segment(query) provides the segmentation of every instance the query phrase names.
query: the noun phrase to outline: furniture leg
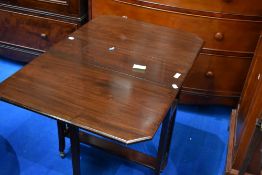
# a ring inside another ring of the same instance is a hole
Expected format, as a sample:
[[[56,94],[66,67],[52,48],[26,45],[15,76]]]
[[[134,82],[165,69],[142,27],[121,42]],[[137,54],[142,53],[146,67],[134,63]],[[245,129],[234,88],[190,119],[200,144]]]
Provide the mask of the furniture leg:
[[[239,175],[244,175],[252,159],[252,157],[255,153],[255,151],[256,147],[260,145],[261,144],[262,132],[262,118],[258,120],[256,126],[255,130],[252,136],[251,141],[250,143],[246,154],[246,158],[245,158],[239,171]],[[260,165],[261,168],[262,165]],[[261,164],[261,162],[259,163]]]
[[[173,133],[175,119],[176,117],[177,107],[175,107],[170,115],[172,115],[169,123],[167,143],[166,156],[162,165],[161,170],[164,170],[168,162],[168,157],[170,149],[171,142]]]
[[[157,159],[157,166],[155,169],[155,174],[158,175],[159,175],[162,170],[164,169],[167,164],[168,156],[170,148],[173,127],[176,114],[176,105],[170,109],[170,111],[165,118],[162,124],[162,126],[160,138],[158,150]]]
[[[57,121],[58,133],[59,145],[59,149],[60,157],[63,158],[65,157],[65,151],[64,153],[65,147],[65,139],[66,125],[65,123],[61,121]]]
[[[80,175],[80,149],[79,132],[79,128],[75,126],[71,125],[68,125],[69,129],[69,133],[71,146],[72,162],[73,171],[73,175]]]

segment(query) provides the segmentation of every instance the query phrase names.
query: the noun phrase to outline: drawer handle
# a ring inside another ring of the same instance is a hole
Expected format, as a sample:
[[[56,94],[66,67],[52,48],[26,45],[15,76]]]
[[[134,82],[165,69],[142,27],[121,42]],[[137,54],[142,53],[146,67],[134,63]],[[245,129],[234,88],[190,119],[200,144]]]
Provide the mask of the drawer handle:
[[[40,36],[42,39],[47,39],[48,38],[47,34],[43,33],[41,33]]]
[[[217,32],[214,36],[214,38],[218,41],[222,41],[224,38],[224,34],[220,32]]]
[[[207,78],[213,78],[214,77],[214,73],[211,71],[209,71],[205,74]]]

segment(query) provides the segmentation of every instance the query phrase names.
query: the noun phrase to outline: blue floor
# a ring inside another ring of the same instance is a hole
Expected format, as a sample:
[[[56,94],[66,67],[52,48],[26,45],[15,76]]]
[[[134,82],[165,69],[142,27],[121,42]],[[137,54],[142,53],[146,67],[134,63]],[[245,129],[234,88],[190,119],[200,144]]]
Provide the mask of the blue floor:
[[[67,140],[66,150],[67,154],[65,159],[60,158],[58,152],[58,143],[56,126],[56,122],[40,115],[14,106],[0,101],[0,175],[71,175],[72,173],[69,141]],[[206,107],[194,106],[179,106],[173,135],[170,155],[168,165],[162,174],[167,175],[222,175],[224,171],[228,136],[228,131],[230,108],[219,106]],[[144,167],[123,160],[117,157],[88,146],[81,145],[81,170],[83,175],[146,175],[152,174],[152,171]],[[4,80],[22,67],[18,63],[0,59],[0,81]],[[155,156],[157,146],[157,142],[159,138],[159,130],[153,141],[132,145],[131,147]]]

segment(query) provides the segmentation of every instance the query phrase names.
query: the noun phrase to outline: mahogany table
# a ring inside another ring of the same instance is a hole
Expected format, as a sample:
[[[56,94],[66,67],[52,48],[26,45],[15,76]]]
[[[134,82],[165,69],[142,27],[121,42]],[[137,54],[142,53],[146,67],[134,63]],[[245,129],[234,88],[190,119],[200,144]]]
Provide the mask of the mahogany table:
[[[202,40],[193,34],[119,17],[100,17],[88,23],[67,38],[55,45],[48,51],[31,62],[0,85],[0,96],[2,100],[44,115],[56,119],[58,123],[59,141],[59,149],[62,156],[64,149],[64,137],[69,136],[71,143],[73,170],[74,175],[80,175],[80,141],[107,150],[154,169],[155,173],[159,174],[166,166],[175,115],[176,107],[176,99],[183,82],[203,44]],[[162,127],[157,158],[127,148],[126,145],[152,139],[162,122]],[[87,133],[90,132],[113,140],[118,142],[110,142]]]

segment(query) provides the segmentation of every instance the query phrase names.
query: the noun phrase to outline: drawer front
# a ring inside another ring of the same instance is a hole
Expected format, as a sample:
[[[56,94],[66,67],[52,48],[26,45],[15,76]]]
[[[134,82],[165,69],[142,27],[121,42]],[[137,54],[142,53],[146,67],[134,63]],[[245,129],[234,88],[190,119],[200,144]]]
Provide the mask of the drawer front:
[[[11,4],[28,8],[30,8],[47,11],[53,12],[61,14],[70,15],[74,15],[72,14],[78,15],[79,13],[79,2],[76,0],[8,0],[12,3]]]
[[[185,81],[183,85],[183,89],[187,91],[200,92],[213,95],[220,94],[221,96],[225,96],[240,95],[250,64],[251,58],[228,57],[222,56],[210,55],[200,54],[193,66]]]
[[[195,33],[203,39],[204,39],[205,43],[204,47],[210,49],[249,52],[254,52],[258,40],[259,34],[262,29],[262,22],[245,21],[237,20],[229,20],[218,18],[211,18],[204,16],[195,16],[169,12],[146,8],[141,6],[136,6],[129,4],[127,4],[112,0],[105,1],[101,0],[92,1],[92,17],[94,18],[101,15],[114,15],[123,16],[156,24],[174,28],[190,32]]]
[[[20,14],[6,11],[0,11],[0,41],[10,43],[17,45],[41,50],[45,50],[55,43],[62,39],[66,36],[71,33],[77,28],[77,24],[68,23],[50,19],[33,16],[25,15]]]
[[[236,96],[223,96],[217,95],[211,94],[213,95],[201,94],[192,93],[185,91],[182,90],[179,96],[179,103],[181,104],[204,105],[224,105],[228,106],[235,107],[239,100],[239,94]]]
[[[175,7],[186,9],[190,9],[195,10],[209,12],[220,12],[230,14],[253,15],[256,16],[261,16],[262,14],[262,1],[260,0],[248,0],[250,1],[244,0],[216,0],[212,1],[206,0],[150,0],[145,2],[141,2],[141,0],[119,0],[122,1],[132,3],[137,3],[152,4],[161,6],[162,5],[170,7],[170,8]]]

